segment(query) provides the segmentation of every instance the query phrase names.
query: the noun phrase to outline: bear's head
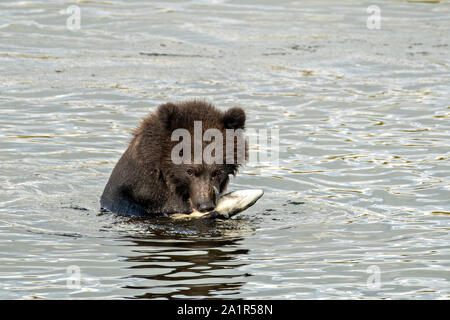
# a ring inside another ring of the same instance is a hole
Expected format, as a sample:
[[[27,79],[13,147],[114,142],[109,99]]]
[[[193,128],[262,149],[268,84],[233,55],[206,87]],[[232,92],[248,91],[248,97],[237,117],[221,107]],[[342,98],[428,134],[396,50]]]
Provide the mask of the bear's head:
[[[235,107],[223,112],[211,105],[201,101],[195,100],[177,104],[169,103],[158,106],[157,114],[163,143],[166,147],[161,152],[160,164],[165,181],[191,208],[203,212],[213,210],[217,204],[218,196],[224,192],[228,184],[230,175],[235,175],[240,165],[244,163],[247,158],[247,144],[243,133],[246,117],[243,109]]]

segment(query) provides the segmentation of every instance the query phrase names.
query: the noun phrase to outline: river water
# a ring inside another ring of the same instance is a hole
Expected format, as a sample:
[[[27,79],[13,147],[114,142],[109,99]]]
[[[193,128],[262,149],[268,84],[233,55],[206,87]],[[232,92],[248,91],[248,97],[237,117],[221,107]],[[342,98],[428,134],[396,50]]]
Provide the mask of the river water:
[[[6,299],[133,298],[358,299],[450,299],[450,98],[450,6],[448,1],[219,1],[159,1],[0,1],[0,297]],[[115,163],[122,154],[139,119],[162,102],[202,98],[224,109],[238,104],[246,110],[248,129],[279,130],[279,162],[248,165],[232,180],[228,190],[262,188],[266,192],[256,205],[229,221],[171,222],[163,219],[140,221],[99,213],[99,198]],[[371,5],[378,6],[381,19],[378,30],[367,22],[374,17],[366,9]],[[76,18],[77,7],[80,13],[79,30]],[[69,5],[76,5],[75,11],[68,12]]]

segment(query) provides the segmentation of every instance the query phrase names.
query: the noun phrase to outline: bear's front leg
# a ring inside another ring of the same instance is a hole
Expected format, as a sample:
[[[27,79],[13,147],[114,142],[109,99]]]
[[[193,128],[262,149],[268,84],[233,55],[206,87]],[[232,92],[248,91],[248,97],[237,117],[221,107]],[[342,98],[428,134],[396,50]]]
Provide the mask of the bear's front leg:
[[[135,202],[131,200],[126,196],[122,194],[123,195],[119,195],[111,197],[102,197],[101,201],[101,205],[102,209],[105,209],[113,213],[130,216],[139,216],[141,217],[148,216],[147,210]]]

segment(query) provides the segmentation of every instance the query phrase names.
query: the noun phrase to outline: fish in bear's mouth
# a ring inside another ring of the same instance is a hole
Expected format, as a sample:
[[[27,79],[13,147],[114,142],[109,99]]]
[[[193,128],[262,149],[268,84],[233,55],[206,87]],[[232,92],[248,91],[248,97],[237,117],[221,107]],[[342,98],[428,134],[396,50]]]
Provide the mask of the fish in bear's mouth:
[[[212,211],[202,212],[194,209],[192,213],[188,214],[179,213],[171,214],[170,217],[174,219],[191,219],[195,218],[210,219],[228,219],[237,214],[245,210],[256,203],[256,202],[264,193],[264,191],[260,189],[250,189],[233,191],[223,195],[218,194],[218,191],[215,187],[216,199],[216,206]]]

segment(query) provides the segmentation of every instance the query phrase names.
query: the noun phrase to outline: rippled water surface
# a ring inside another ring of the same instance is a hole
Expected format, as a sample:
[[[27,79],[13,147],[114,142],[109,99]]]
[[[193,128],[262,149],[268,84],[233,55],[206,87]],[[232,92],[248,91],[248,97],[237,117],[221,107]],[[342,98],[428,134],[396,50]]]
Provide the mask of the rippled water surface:
[[[450,4],[446,1],[210,1],[105,1],[0,1],[0,298],[230,298],[279,299],[360,298],[365,299],[450,298],[450,160]],[[162,102],[202,97],[222,108],[238,105],[246,109],[249,129],[279,129],[280,151],[278,165],[262,164],[245,167],[231,183],[229,189],[264,188],[265,196],[253,207],[230,221],[171,222],[166,220],[137,221],[99,213],[99,197],[138,120]],[[71,31],[67,29],[65,9],[75,3],[81,10],[81,30]],[[382,17],[380,29],[371,30],[366,27],[368,5],[379,5]],[[67,279],[77,267],[81,273],[80,288]]]

